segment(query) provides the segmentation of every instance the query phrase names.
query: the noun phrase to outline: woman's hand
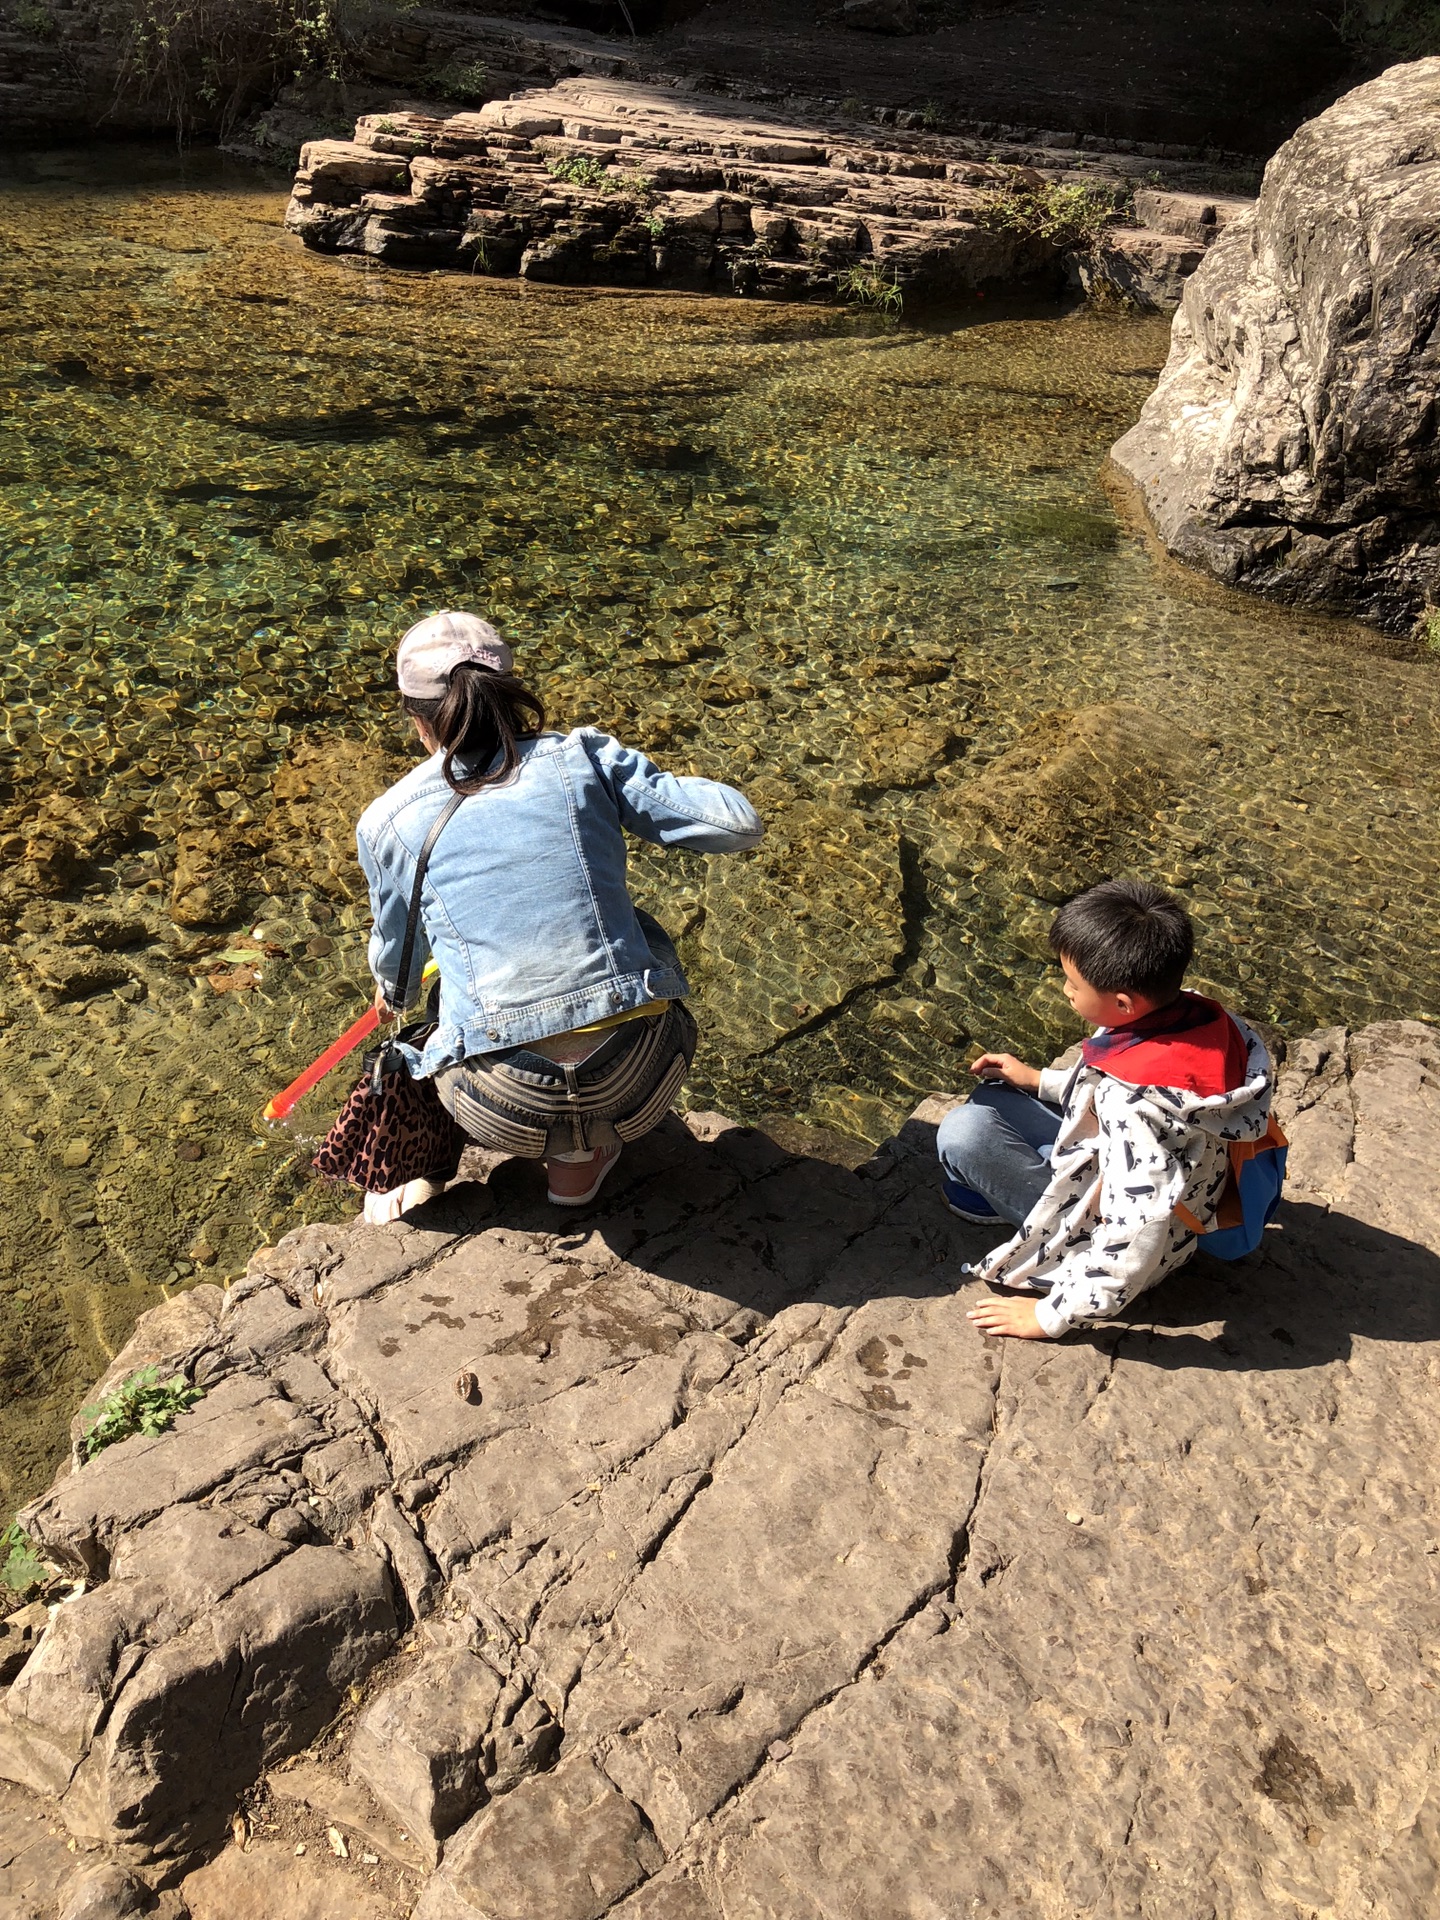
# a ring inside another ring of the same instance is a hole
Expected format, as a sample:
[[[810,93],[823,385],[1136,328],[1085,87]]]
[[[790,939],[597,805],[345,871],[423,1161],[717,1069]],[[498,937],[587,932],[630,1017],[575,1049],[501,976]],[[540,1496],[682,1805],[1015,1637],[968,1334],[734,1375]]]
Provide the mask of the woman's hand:
[[[1007,1053],[983,1053],[970,1064],[969,1071],[983,1080],[991,1082],[999,1081],[1032,1095],[1038,1092],[1041,1071],[1024,1063],[1015,1056]]]
[[[381,1023],[385,1024],[394,1019],[395,1015],[388,1003],[386,995],[386,988],[382,985],[377,985],[372,1003],[374,1010],[377,1014]]]
[[[987,1335],[1013,1337],[1024,1339],[1045,1339],[1050,1337],[1040,1325],[1033,1300],[1026,1298],[993,1298],[968,1310],[966,1317]]]

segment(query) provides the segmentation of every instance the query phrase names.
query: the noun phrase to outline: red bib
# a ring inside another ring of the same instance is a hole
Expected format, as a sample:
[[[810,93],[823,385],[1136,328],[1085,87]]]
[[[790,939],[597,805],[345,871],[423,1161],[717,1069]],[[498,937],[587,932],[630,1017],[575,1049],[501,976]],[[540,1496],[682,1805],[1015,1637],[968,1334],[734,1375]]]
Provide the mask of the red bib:
[[[1233,1091],[1245,1083],[1248,1059],[1246,1042],[1226,1010],[1214,1001],[1188,990],[1169,1006],[1095,1034],[1082,1045],[1085,1063],[1129,1085],[1175,1088],[1207,1099]]]

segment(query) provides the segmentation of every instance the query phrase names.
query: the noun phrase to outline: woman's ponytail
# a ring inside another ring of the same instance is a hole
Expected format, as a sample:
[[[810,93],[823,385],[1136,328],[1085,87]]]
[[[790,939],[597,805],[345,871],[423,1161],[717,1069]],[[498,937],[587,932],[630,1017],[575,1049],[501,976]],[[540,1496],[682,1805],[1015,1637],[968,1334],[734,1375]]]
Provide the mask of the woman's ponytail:
[[[514,673],[501,673],[467,660],[451,669],[445,694],[439,699],[425,700],[403,697],[404,710],[427,725],[444,753],[443,774],[452,791],[469,795],[508,779],[520,763],[519,742],[533,738],[545,730],[546,716],[542,701]],[[476,771],[457,777],[454,766],[457,759]]]

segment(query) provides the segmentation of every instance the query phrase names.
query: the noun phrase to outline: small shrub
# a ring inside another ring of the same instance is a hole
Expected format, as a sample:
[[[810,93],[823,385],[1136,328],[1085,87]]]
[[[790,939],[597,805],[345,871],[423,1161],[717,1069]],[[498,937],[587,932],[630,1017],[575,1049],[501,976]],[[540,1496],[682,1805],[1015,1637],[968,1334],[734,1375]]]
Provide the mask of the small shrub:
[[[613,177],[614,185],[638,199],[647,202],[653,198],[653,189],[649,180],[645,174],[637,169],[630,169],[616,173]]]
[[[96,1406],[82,1409],[81,1417],[86,1423],[82,1445],[86,1460],[93,1460],[104,1448],[137,1434],[155,1436],[169,1429],[177,1415],[203,1397],[203,1389],[190,1385],[180,1375],[165,1383],[158,1382],[158,1367],[152,1366],[139,1370]]]
[[[1419,635],[1426,649],[1432,654],[1440,655],[1440,608],[1427,608],[1419,623]]]
[[[840,103],[840,111],[847,116],[854,117],[862,116],[865,112],[865,105],[862,99],[853,93],[846,96]]]
[[[595,189],[603,193],[616,191],[616,182],[603,165],[587,154],[578,156],[556,157],[547,161],[547,171],[557,180],[583,187]]]
[[[0,1585],[22,1599],[45,1582],[46,1569],[33,1542],[15,1522],[0,1530]]]
[[[445,98],[453,100],[462,105],[483,104],[490,99],[494,91],[494,84],[488,69],[483,62],[477,59],[466,61],[455,58],[432,72],[429,78],[429,85]]]
[[[663,215],[653,211],[642,223],[653,241],[660,241],[665,235],[667,228],[667,223]]]
[[[846,299],[892,317],[899,317],[904,304],[903,292],[893,274],[887,278],[883,270],[872,262],[857,262],[844,269],[837,277],[837,291]]]
[[[37,0],[17,0],[10,15],[20,32],[41,40],[53,39],[58,31],[58,24],[47,6],[39,4]]]
[[[978,213],[984,224],[1048,241],[1062,250],[1091,245],[1117,214],[1114,191],[1092,182],[1050,183],[1038,188],[1013,185],[984,197]]]
[[[945,123],[945,116],[941,104],[933,99],[927,99],[920,108],[921,125],[924,130],[934,132],[940,131]]]

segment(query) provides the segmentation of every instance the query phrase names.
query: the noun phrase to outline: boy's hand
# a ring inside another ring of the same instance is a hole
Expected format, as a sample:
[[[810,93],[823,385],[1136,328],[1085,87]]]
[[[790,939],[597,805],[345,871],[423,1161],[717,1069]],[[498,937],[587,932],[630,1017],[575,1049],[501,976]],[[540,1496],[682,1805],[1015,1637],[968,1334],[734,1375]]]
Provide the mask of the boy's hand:
[[[1033,1300],[1019,1297],[1009,1298],[995,1297],[968,1310],[967,1317],[983,1333],[994,1336],[1005,1336],[1026,1339],[1045,1339],[1050,1337],[1040,1325]]]
[[[1026,1064],[1013,1055],[1006,1053],[983,1053],[970,1064],[969,1072],[987,1081],[1001,1081],[1017,1089],[1032,1094],[1037,1093],[1040,1083],[1040,1070]]]

